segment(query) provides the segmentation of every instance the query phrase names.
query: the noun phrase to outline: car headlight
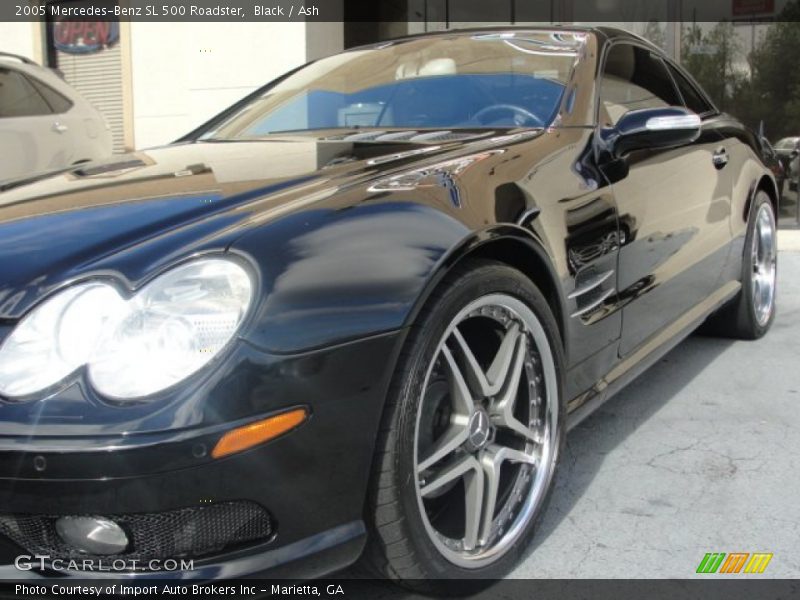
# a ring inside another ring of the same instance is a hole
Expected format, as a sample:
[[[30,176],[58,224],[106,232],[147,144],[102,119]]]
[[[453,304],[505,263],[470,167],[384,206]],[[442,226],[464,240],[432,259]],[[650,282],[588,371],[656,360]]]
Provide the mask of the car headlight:
[[[129,298],[123,298],[114,286],[100,282],[88,282],[70,287],[44,302],[23,319],[0,347],[0,395],[13,399],[31,395],[53,386],[78,369],[86,367],[91,384],[101,395],[118,400],[140,399],[164,390],[194,374],[216,356],[234,336],[245,316],[252,300],[253,284],[247,271],[234,261],[222,258],[204,258],[176,267],[153,280]]]

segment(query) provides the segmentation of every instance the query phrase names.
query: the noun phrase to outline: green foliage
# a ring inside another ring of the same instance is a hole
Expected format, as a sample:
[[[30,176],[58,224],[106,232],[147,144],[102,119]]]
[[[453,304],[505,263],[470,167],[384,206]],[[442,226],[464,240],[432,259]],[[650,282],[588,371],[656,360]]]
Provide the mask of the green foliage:
[[[662,49],[666,49],[666,39],[664,30],[662,26],[659,22],[651,20],[647,22],[647,24],[643,33],[643,37]]]
[[[766,121],[768,134],[775,139],[800,132],[800,57],[800,2],[789,3],[781,16],[782,20],[772,25],[764,38],[751,55],[750,60],[752,72],[750,85],[751,95],[755,96],[751,109]]]
[[[682,63],[710,95],[718,108],[732,114],[754,129],[764,122],[767,135],[774,141],[782,137],[800,134],[800,0],[794,0],[788,4],[777,22],[770,25],[749,54],[745,52],[733,23],[722,22],[705,32],[700,26],[684,26],[682,41]]]
[[[737,64],[737,58],[742,55],[742,47],[733,24],[728,22],[721,22],[705,33],[696,25],[686,27],[683,32],[682,49],[682,60],[684,65],[694,76],[721,110],[728,111],[739,87],[745,82],[747,75]]]

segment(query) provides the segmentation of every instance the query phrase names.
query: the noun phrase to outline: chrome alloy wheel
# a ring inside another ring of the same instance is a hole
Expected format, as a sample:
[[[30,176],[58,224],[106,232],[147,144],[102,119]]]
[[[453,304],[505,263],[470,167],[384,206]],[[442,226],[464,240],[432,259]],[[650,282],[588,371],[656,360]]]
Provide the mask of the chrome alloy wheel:
[[[777,252],[775,219],[770,204],[762,204],[757,213],[752,243],[752,263],[753,267],[752,280],[753,307],[758,324],[763,327],[768,323],[774,308],[777,265]]]
[[[512,547],[536,513],[547,492],[557,456],[558,406],[558,381],[550,344],[541,323],[529,307],[510,295],[494,294],[481,297],[462,309],[445,330],[427,372],[415,432],[415,484],[422,520],[432,542],[447,560],[464,568],[478,568],[493,563]]]

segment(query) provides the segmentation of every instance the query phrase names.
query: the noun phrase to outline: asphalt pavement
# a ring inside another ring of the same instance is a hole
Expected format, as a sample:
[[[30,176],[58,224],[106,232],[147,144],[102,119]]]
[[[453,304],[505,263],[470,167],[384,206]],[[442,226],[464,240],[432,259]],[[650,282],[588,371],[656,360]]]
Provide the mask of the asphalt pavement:
[[[564,461],[549,510],[542,523],[536,546],[511,576],[524,578],[690,578],[707,552],[766,552],[774,555],[763,576],[775,578],[800,577],[800,479],[797,475],[797,458],[800,454],[800,231],[781,231],[779,265],[778,310],[772,330],[762,339],[751,343],[692,335],[570,433]]]

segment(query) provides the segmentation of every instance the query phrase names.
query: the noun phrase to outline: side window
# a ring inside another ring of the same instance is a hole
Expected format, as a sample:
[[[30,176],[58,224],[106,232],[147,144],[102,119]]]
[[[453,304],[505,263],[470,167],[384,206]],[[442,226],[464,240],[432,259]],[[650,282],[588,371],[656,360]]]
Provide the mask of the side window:
[[[714,109],[700,94],[682,73],[672,65],[669,66],[670,71],[679,89],[684,101],[684,106],[699,115],[703,115],[714,111]]]
[[[51,114],[51,109],[43,98],[25,77],[16,71],[5,68],[0,68],[0,117],[18,117]]]
[[[658,56],[643,48],[626,44],[618,44],[611,47],[607,55],[600,87],[600,122],[602,126],[614,126],[624,114],[632,110],[683,105],[665,64]]]
[[[40,81],[34,77],[29,77],[28,80],[34,86],[38,92],[45,100],[52,110],[53,113],[60,114],[67,112],[73,105],[72,101],[58,92],[48,85]]]

